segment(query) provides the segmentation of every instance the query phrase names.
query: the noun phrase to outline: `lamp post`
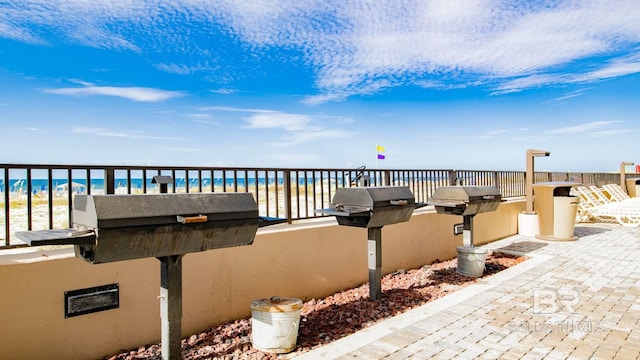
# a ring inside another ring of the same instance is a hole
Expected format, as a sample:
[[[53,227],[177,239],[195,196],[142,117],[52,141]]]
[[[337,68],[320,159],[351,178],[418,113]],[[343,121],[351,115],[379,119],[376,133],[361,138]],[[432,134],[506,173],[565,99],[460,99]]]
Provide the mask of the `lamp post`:
[[[536,214],[533,207],[533,203],[534,163],[534,157],[549,156],[550,152],[543,150],[528,149],[526,153],[526,186],[525,190],[526,200],[526,205],[525,214]]]
[[[620,167],[620,184],[621,188],[625,190],[628,194],[629,192],[626,185],[626,166],[632,166],[635,164],[632,162],[626,162],[622,161]]]

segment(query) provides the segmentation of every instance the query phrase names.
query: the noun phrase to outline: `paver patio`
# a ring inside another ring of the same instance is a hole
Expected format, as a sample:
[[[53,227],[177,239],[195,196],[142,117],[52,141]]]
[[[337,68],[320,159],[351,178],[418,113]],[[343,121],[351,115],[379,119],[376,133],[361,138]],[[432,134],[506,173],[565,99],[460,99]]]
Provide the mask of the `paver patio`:
[[[294,357],[296,360],[317,359],[473,359],[477,358],[490,359],[640,359],[640,228],[621,227],[615,223],[576,224],[575,234],[580,239],[569,242],[552,242],[521,235],[516,235],[485,245],[488,249],[525,254],[531,258],[520,264],[445,297],[385,321],[328,345]]]

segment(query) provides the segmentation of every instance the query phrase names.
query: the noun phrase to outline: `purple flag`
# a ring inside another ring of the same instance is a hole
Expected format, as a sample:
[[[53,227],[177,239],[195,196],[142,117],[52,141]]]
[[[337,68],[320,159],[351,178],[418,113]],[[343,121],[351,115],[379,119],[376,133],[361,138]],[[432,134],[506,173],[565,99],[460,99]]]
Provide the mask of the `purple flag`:
[[[385,156],[381,154],[378,154],[377,157],[377,159],[381,159],[379,160],[385,159]]]

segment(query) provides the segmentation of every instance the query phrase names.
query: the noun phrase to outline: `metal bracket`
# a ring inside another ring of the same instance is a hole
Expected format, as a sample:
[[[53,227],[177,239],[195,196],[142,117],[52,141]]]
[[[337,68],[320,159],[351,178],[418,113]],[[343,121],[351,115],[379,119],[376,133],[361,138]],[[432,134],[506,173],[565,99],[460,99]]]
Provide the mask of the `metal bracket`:
[[[453,229],[453,231],[454,235],[458,235],[463,234],[464,224],[462,223],[458,223],[460,224],[454,224]]]

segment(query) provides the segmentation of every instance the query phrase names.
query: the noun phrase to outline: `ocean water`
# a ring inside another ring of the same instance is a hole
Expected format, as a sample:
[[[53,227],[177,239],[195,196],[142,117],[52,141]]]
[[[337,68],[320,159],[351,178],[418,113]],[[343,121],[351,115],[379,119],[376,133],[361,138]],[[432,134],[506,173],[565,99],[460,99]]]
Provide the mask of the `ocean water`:
[[[276,182],[276,178],[250,178],[245,180],[244,178],[228,178],[224,180],[216,177],[213,181],[215,187],[222,187],[226,180],[226,188],[232,188],[236,182],[239,187],[245,187],[245,181],[250,188],[255,186],[257,181],[258,185],[273,184]],[[27,183],[26,179],[10,179],[9,184],[9,192],[25,192],[27,188]],[[31,179],[31,187],[32,191],[48,191],[48,179]],[[203,187],[210,187],[212,182],[212,178],[204,178],[200,179],[189,179],[189,189],[199,187],[199,181],[201,181]],[[84,192],[87,186],[87,179],[72,179],[73,188],[79,192]],[[104,191],[104,179],[97,179],[91,179],[90,186],[92,191]],[[64,190],[69,181],[66,179],[52,179],[52,185],[53,189]],[[142,189],[144,180],[141,178],[131,178],[131,189]],[[115,188],[126,187],[128,183],[128,179],[124,178],[115,179]],[[175,181],[176,188],[185,188],[187,180],[184,178],[177,178]],[[152,179],[146,179],[146,189],[155,189],[157,184],[152,183]],[[0,192],[5,190],[4,179],[0,179]],[[284,185],[284,179],[278,177],[277,181],[279,186]],[[305,185],[305,179],[299,179],[299,185]],[[311,185],[314,180],[307,178],[306,182]]]

